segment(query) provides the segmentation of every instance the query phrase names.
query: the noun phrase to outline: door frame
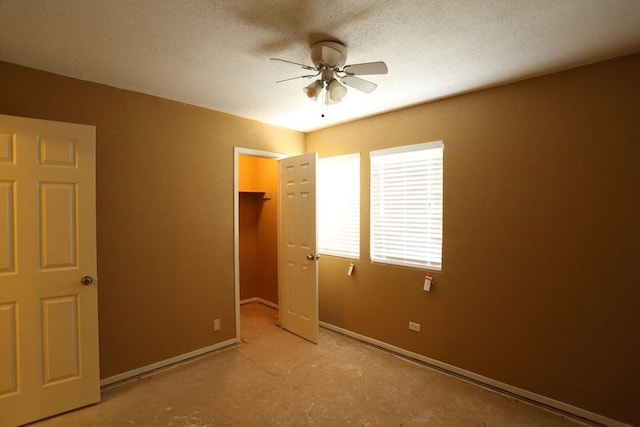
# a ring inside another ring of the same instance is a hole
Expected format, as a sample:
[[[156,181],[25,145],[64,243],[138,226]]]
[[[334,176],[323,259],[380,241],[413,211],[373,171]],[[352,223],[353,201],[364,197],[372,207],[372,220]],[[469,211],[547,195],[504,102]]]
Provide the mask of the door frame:
[[[234,164],[233,168],[234,178],[234,269],[235,327],[236,340],[241,341],[240,312],[240,277],[239,242],[239,156],[242,155],[279,160],[288,156],[280,153],[245,148],[236,146],[234,149]]]

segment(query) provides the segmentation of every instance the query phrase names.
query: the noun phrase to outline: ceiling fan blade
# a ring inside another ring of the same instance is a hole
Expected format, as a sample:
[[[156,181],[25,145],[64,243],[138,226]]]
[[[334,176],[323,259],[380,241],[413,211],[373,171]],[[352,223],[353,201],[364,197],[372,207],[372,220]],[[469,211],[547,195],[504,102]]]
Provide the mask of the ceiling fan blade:
[[[346,74],[351,75],[364,75],[383,74],[387,74],[388,70],[387,66],[384,62],[380,61],[378,62],[374,62],[357,64],[349,65],[345,66],[343,70]]]
[[[369,93],[376,89],[377,84],[357,77],[351,76],[347,76],[341,79],[343,84],[349,86],[366,93]]]
[[[279,83],[297,79],[304,78],[310,78],[315,77],[319,75],[319,73],[315,74],[313,74],[300,76],[289,78],[277,81],[275,82],[278,83]]]
[[[298,63],[291,61],[286,60],[278,58],[270,58],[270,60],[274,61],[278,61],[287,63],[300,66],[301,67],[304,69],[311,70],[317,70],[313,67],[308,65]]]

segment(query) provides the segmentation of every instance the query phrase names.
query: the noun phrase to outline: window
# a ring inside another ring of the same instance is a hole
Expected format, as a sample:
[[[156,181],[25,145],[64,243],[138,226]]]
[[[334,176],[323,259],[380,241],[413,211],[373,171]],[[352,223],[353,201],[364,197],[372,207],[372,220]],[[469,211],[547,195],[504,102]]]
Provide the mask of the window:
[[[371,152],[371,261],[412,267],[441,270],[442,258],[443,179],[443,142],[428,143],[399,147]]]
[[[360,198],[360,157],[358,153],[349,155],[319,159],[317,169],[317,195],[318,217],[318,248],[320,253],[350,258],[359,258]]]

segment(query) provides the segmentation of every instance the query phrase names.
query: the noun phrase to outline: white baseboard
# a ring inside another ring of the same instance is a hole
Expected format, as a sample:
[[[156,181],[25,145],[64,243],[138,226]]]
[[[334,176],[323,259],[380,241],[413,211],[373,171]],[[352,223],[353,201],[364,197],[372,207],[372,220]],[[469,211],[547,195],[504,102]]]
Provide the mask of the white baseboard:
[[[128,380],[133,378],[142,377],[160,369],[169,367],[210,352],[216,351],[232,345],[238,344],[242,341],[236,337],[232,339],[206,347],[168,359],[164,360],[145,366],[125,372],[100,380],[100,387],[106,387],[110,385]],[[278,305],[262,298],[254,297],[240,301],[241,305],[255,302],[269,306],[278,310]]]
[[[249,298],[241,300],[240,301],[240,305],[244,305],[246,304],[258,302],[258,298],[256,297],[251,297],[253,298]]]
[[[238,339],[234,338],[206,347],[168,359],[122,373],[100,380],[100,387],[105,387],[116,383],[125,381],[133,378],[142,377],[160,369],[176,365],[202,355],[212,352],[240,343]]]
[[[257,298],[257,302],[275,309],[279,309],[279,305],[267,300],[261,298]]]
[[[437,360],[386,343],[322,321],[318,324],[325,328],[373,345],[417,361],[430,366],[461,379],[474,383],[494,391],[501,392],[528,402],[565,413],[585,420],[612,427],[630,427],[630,425],[554,399],[513,386]]]
[[[544,407],[553,409],[590,421],[606,426],[617,427],[630,427],[630,425],[572,405],[498,381],[452,365],[395,346],[322,321],[318,324],[325,328],[373,345],[397,354],[433,367],[444,372],[495,391],[501,392]],[[100,380],[100,387],[104,387],[138,377],[143,377],[157,370],[177,365],[190,359],[240,343],[236,337],[232,339],[177,356]],[[250,298],[239,302],[242,304],[257,302],[278,309],[278,305],[261,298]]]
[[[245,300],[240,300],[240,305],[242,305],[256,302],[273,308],[278,310],[279,306],[279,305],[265,299],[257,297],[251,297],[253,298],[243,299]]]

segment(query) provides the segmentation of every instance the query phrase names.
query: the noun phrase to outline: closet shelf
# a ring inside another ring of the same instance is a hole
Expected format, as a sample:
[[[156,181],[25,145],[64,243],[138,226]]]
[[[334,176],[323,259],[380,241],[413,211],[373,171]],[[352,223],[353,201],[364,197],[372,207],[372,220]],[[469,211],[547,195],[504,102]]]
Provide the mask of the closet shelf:
[[[257,195],[261,194],[262,195],[262,199],[266,201],[271,200],[271,195],[264,191],[244,190],[239,190],[240,193],[254,194]]]

